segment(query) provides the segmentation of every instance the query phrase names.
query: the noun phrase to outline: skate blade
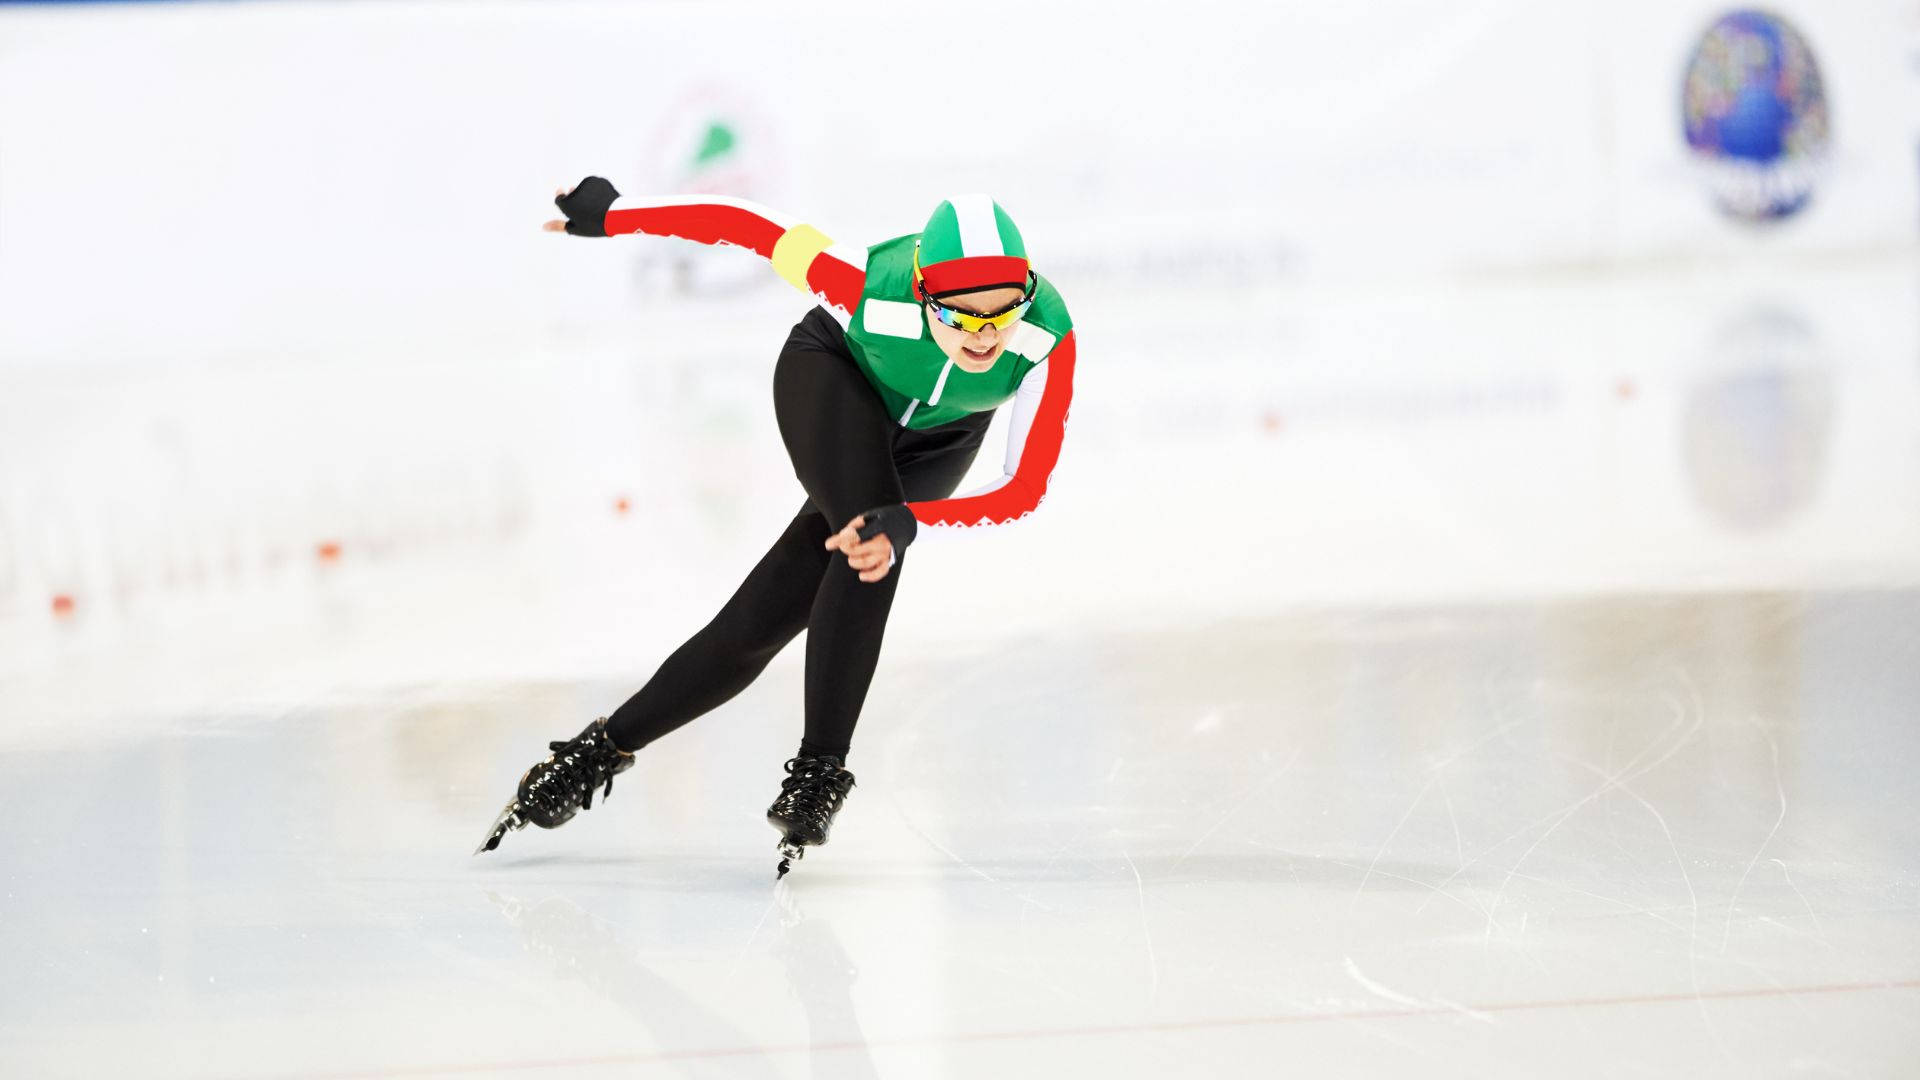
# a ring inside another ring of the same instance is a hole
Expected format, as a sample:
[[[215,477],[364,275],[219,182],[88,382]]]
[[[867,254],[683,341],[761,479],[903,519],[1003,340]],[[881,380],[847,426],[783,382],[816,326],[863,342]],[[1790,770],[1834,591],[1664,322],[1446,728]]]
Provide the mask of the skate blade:
[[[803,846],[784,840],[777,845],[782,858],[777,868],[776,881],[782,880],[790,870],[792,863],[803,858],[805,850]]]
[[[476,848],[473,854],[477,855],[489,851],[495,850],[507,832],[524,827],[527,822],[520,814],[517,800],[509,803],[496,820],[480,846]]]

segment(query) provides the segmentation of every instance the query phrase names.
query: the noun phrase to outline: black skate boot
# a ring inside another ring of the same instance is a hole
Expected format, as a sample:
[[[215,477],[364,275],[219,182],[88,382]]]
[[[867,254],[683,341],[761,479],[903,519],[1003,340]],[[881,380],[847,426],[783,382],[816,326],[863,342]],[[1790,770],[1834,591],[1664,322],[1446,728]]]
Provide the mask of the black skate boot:
[[[767,820],[782,834],[778,846],[782,858],[777,869],[777,879],[785,877],[793,861],[803,857],[805,847],[826,844],[832,823],[855,782],[854,775],[842,767],[841,759],[833,756],[803,756],[789,760],[785,766],[788,776],[782,783],[781,794],[768,809]]]
[[[602,798],[610,796],[613,776],[633,766],[633,754],[618,750],[606,732],[606,718],[599,718],[572,740],[550,742],[550,757],[529,769],[520,780],[515,799],[508,804],[475,854],[494,850],[507,832],[531,824],[550,829],[568,822],[578,810],[592,808],[595,790],[604,788]]]

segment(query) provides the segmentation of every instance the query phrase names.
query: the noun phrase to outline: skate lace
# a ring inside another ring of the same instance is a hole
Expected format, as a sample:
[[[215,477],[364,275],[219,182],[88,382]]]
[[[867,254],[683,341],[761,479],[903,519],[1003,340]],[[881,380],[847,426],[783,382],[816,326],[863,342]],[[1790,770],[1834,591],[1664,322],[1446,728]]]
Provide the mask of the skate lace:
[[[789,776],[782,781],[782,793],[774,805],[774,811],[782,816],[793,817],[805,816],[818,821],[837,813],[855,783],[853,774],[829,762],[814,758],[796,758],[788,761],[785,766]]]
[[[529,783],[526,797],[550,812],[576,803],[583,809],[591,809],[596,789],[601,789],[601,798],[610,797],[613,779],[620,761],[620,754],[605,738],[604,734],[596,731],[593,737],[551,742],[549,746],[551,752],[550,765]]]

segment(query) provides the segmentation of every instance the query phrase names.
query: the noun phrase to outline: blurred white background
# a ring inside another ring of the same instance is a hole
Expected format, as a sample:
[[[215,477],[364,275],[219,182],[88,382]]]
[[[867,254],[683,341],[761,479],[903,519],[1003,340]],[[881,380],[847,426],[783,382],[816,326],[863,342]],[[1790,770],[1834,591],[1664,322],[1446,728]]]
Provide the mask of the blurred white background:
[[[987,189],[1013,210],[1080,323],[1087,360],[1055,497],[1016,537],[967,537],[965,555],[921,561],[923,579],[1004,582],[975,596],[996,621],[1044,611],[1012,595],[1144,619],[1287,602],[1656,586],[1911,582],[1920,574],[1914,249],[1919,167],[1912,4],[1864,2],[1780,7],[1815,50],[1832,134],[1810,203],[1788,219],[1756,224],[1720,213],[1682,137],[1680,79],[1714,6],[1487,1],[1446,5],[1036,5],[968,41],[959,16],[906,15],[886,5],[642,4],[217,3],[14,6],[0,14],[0,674],[36,715],[88,713],[94,695],[204,704],[273,669],[284,694],[427,675],[631,670],[703,613],[797,499],[764,406],[772,352],[806,304],[748,254],[635,238],[597,243],[539,233],[554,188],[595,172],[636,193],[711,189],[761,200],[861,243],[912,231],[948,191]],[[1222,523],[1235,554],[1141,576],[1196,517]],[[295,675],[286,639],[321,627],[361,660]],[[159,650],[228,648],[203,658],[139,674]],[[110,655],[115,679],[77,678],[86,664]]]

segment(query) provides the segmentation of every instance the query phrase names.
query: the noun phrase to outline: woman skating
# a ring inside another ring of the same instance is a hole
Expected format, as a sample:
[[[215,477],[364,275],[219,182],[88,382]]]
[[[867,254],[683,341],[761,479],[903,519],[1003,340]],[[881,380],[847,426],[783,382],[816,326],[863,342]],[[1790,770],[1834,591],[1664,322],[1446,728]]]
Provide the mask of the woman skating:
[[[570,740],[550,743],[551,757],[531,768],[480,850],[493,850],[506,832],[529,823],[554,828],[611,791],[612,777],[631,766],[633,752],[734,697],[803,629],[807,629],[804,735],[767,816],[781,836],[780,874],[810,846],[822,844],[855,779],[845,766],[909,545],[922,527],[966,527],[1009,523],[1038,507],[1060,450],[1072,390],[1075,344],[1069,314],[1057,291],[1028,265],[1024,242],[1006,211],[982,194],[943,201],[921,231],[864,248],[835,243],[817,229],[748,202],[713,196],[626,200],[605,179],[590,177],[555,199],[567,219],[546,222],[546,230],[595,237],[638,233],[749,248],[770,260],[777,274],[813,295],[818,305],[795,325],[773,368],[775,417],[807,502],[714,618],[676,651],[629,701]],[[979,490],[952,497],[981,445],[994,410],[1013,402],[1003,476]]]

